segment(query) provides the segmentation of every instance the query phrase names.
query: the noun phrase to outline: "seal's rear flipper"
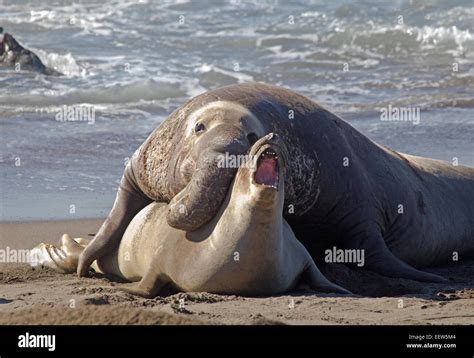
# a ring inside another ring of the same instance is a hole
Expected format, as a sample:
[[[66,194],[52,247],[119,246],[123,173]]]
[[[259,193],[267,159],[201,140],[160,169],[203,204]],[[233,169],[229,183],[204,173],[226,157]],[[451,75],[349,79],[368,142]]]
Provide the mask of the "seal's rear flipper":
[[[363,247],[367,247],[366,259],[366,263],[365,267],[370,270],[387,277],[409,279],[423,282],[446,283],[448,280],[440,276],[415,269],[395,256],[388,248],[385,243],[381,234],[367,237],[367,240],[364,240],[363,244],[368,244],[368,246],[361,246]]]
[[[330,281],[321,273],[312,259],[310,261],[304,271],[303,271],[301,279],[310,286],[311,289],[318,292],[336,293],[347,294],[349,295],[353,293],[335,284]]]
[[[117,288],[125,292],[145,298],[153,298],[157,296],[163,287],[169,283],[169,278],[165,275],[161,273],[157,274],[152,271],[148,271],[139,283],[124,284]]]
[[[67,234],[63,234],[57,245],[42,243],[37,246],[30,251],[31,259],[32,257],[31,265],[34,266],[40,265],[48,267],[62,273],[71,273],[76,271],[80,254],[88,244],[88,240],[79,238],[73,239]]]

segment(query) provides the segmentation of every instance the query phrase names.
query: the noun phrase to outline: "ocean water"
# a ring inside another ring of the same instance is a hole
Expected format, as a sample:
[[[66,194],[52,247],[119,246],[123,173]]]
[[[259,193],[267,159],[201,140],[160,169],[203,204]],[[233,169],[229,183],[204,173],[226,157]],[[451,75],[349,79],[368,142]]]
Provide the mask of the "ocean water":
[[[0,220],[96,217],[106,215],[111,207],[126,160],[148,135],[170,112],[195,95],[228,84],[258,81],[285,86],[310,97],[338,114],[371,138],[402,152],[452,161],[455,157],[460,164],[474,166],[474,2],[470,1],[388,1],[152,1],[76,1],[50,0],[44,1],[0,0],[0,25],[26,47],[36,52],[43,62],[65,74],[61,78],[0,68]],[[95,123],[56,120],[56,114],[64,106],[91,105],[95,111]],[[381,121],[381,110],[389,106],[415,108],[420,111],[419,124],[408,121]]]

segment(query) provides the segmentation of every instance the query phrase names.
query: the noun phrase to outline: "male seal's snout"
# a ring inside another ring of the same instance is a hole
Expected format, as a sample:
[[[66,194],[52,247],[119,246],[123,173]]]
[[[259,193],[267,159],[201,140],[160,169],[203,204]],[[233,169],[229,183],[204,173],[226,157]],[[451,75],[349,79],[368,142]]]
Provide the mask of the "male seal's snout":
[[[181,156],[182,164],[177,163],[174,178],[180,178],[172,185],[175,192],[185,184],[184,188],[175,194],[168,207],[167,222],[172,227],[190,232],[195,230],[211,220],[216,213],[224,199],[238,167],[225,162],[225,158],[232,158],[245,155],[249,148],[249,144],[246,131],[233,123],[213,123],[198,129],[199,135],[195,140],[189,154]],[[184,184],[183,179],[189,181]]]

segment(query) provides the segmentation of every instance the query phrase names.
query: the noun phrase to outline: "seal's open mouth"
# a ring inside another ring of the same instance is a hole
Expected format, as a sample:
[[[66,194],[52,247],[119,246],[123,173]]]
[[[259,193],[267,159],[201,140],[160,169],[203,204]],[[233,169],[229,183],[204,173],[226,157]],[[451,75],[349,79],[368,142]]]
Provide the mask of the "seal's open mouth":
[[[258,159],[257,163],[257,167],[254,175],[254,179],[255,183],[271,187],[278,190],[278,182],[279,178],[278,171],[279,173],[278,162],[278,155],[272,148],[268,148],[262,153]]]

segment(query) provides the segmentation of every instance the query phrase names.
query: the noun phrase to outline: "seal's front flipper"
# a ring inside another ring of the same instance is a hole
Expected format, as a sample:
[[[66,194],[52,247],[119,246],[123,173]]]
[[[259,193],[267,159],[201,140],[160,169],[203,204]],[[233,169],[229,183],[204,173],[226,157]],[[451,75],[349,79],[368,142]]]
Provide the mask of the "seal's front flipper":
[[[336,293],[347,294],[352,294],[351,292],[335,284],[330,281],[321,273],[312,259],[310,261],[304,271],[303,271],[301,279],[310,286],[311,289],[318,292]]]
[[[423,282],[446,283],[446,279],[440,276],[415,269],[395,256],[388,248],[385,243],[381,234],[370,236],[363,243],[362,247],[367,247],[366,252],[365,267],[370,270],[387,277],[409,279]]]
[[[158,275],[153,272],[148,272],[142,279],[139,283],[123,284],[118,289],[125,292],[138,296],[145,298],[153,298],[157,296],[163,287],[169,283],[169,278],[165,275],[160,273]]]
[[[122,178],[113,207],[107,218],[99,230],[95,237],[82,253],[80,256],[77,270],[78,276],[85,276],[90,266],[95,260],[100,258],[111,252],[118,246],[123,235],[128,225],[136,214],[147,205],[152,202],[139,188],[133,171],[131,162],[136,160],[134,156],[127,165]]]

